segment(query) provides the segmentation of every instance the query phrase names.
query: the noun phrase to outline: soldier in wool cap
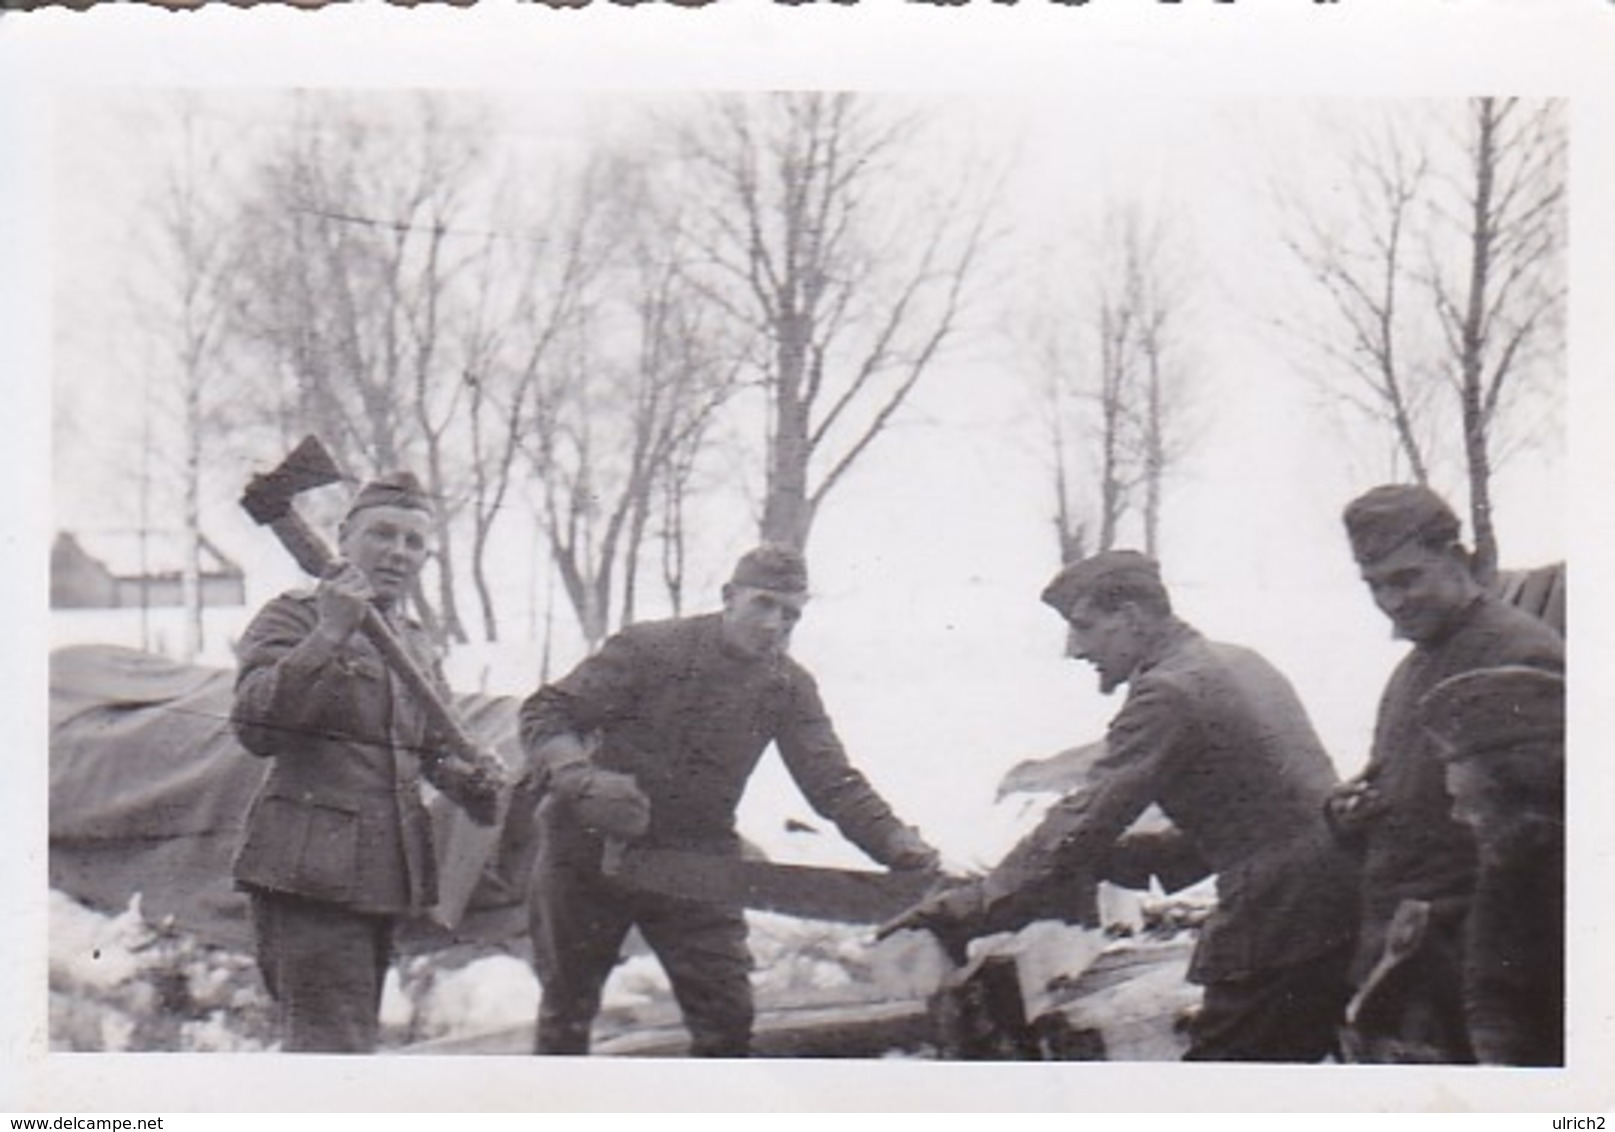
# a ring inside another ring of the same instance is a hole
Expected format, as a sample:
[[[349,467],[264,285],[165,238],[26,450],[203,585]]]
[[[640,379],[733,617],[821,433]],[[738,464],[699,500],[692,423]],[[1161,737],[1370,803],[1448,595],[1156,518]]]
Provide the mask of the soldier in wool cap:
[[[1440,682],[1477,669],[1516,664],[1556,674],[1564,670],[1563,640],[1545,623],[1487,594],[1471,573],[1469,554],[1459,542],[1459,521],[1443,499],[1425,486],[1400,484],[1379,486],[1350,501],[1343,513],[1345,530],[1362,578],[1398,637],[1412,642],[1412,649],[1394,671],[1380,701],[1371,751],[1365,769],[1332,796],[1327,812],[1341,843],[1361,855],[1361,922],[1352,978],[1361,992],[1385,955],[1389,930],[1403,902],[1417,902],[1404,919],[1425,925],[1416,946],[1399,947],[1406,970],[1399,1001],[1381,1000],[1373,1012],[1362,1012],[1351,1043],[1354,1055],[1369,1060],[1472,1061],[1460,998],[1463,927],[1475,881],[1475,839],[1469,827],[1453,817],[1445,770],[1435,740],[1421,720],[1420,703]]]
[[[351,520],[359,512],[375,507],[394,507],[412,511],[418,511],[430,516],[433,510],[427,494],[415,475],[407,471],[398,471],[381,476],[363,485],[353,498],[347,512],[347,518]]]
[[[542,986],[536,1053],[586,1054],[603,987],[630,928],[637,927],[667,973],[698,1056],[745,1056],[749,1051],[753,1016],[746,920],[738,907],[678,900],[621,888],[601,870],[608,840],[731,856],[741,851],[734,820],[745,786],[765,749],[772,743],[811,805],[872,859],[895,869],[935,869],[938,854],[913,828],[903,824],[849,760],[821,702],[814,678],[787,654],[789,638],[808,601],[807,569],[801,553],[788,547],[764,545],[741,556],[723,590],[721,612],[634,625],[616,634],[567,676],[534,692],[520,709],[521,736],[535,768],[540,844],[531,893],[533,957]]]
[[[950,889],[914,907],[898,925],[929,928],[950,941],[1015,928],[1049,913],[1051,892],[1064,889],[1067,905],[1093,906],[1083,898],[1099,879],[1146,889],[1154,876],[1169,892],[1216,873],[1219,905],[1196,946],[1188,977],[1205,988],[1202,1006],[1192,1026],[1186,1060],[1319,1061],[1333,1052],[1353,934],[1355,883],[1350,862],[1334,845],[1321,815],[1323,802],[1338,779],[1291,684],[1269,663],[1248,648],[1210,641],[1175,616],[1156,561],[1135,551],[1110,551],[1065,566],[1044,590],[1041,598],[1066,620],[1069,654],[1096,667],[1104,694],[1127,684],[1127,699],[1107,729],[1104,754],[1083,786],[1054,805],[1042,823],[984,878]],[[1129,827],[1153,803],[1173,822],[1165,832],[1129,832]]]
[[[1564,980],[1564,681],[1559,675],[1519,665],[1475,670],[1442,682],[1421,702],[1421,718],[1446,762],[1446,779],[1455,817],[1472,831],[1477,845],[1477,878],[1464,934],[1463,997],[1469,1043],[1482,1064],[1546,1066],[1563,1064]]]
[[[1422,723],[1435,737],[1450,774],[1455,768],[1472,766],[1480,773],[1506,781],[1510,788],[1562,802],[1562,747],[1564,732],[1565,686],[1562,674],[1523,666],[1502,666],[1465,673],[1442,682],[1425,697],[1420,706]]]
[[[1436,546],[1451,546],[1457,542],[1461,526],[1459,520],[1444,499],[1424,485],[1391,484],[1373,488],[1350,502],[1345,509],[1343,517],[1354,555],[1359,563],[1366,564],[1381,560],[1412,539]]]
[[[279,1011],[285,1051],[372,1052],[377,1042],[379,1003],[396,924],[435,905],[437,880],[431,827],[419,786],[423,775],[452,799],[467,797],[457,764],[433,756],[448,748],[360,627],[368,606],[382,611],[423,671],[437,674],[436,656],[423,628],[403,615],[401,605],[427,557],[432,507],[413,475],[398,472],[367,484],[356,494],[339,530],[340,561],[314,588],[279,595],[260,611],[243,634],[232,722],[245,750],[269,761],[264,781],[250,811],[233,876],[250,897],[260,970]]]

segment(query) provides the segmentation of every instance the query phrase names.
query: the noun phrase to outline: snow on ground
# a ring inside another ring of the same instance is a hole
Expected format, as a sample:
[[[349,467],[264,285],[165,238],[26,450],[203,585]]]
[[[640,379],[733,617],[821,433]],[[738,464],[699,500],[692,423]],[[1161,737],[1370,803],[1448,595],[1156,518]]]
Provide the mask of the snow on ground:
[[[528,962],[510,955],[490,955],[472,960],[463,966],[438,973],[423,990],[416,1004],[415,1036],[422,1040],[459,1036],[531,1023],[536,1015],[540,987]],[[428,965],[430,957],[419,957],[415,962]]]
[[[53,1050],[128,1052],[246,1052],[278,1049],[272,1006],[250,954],[202,944],[170,924],[151,925],[143,918],[138,894],[119,914],[103,915],[54,890],[49,900],[50,1044]],[[756,995],[761,1006],[839,998],[866,1001],[923,999],[939,987],[952,966],[928,933],[902,932],[876,944],[870,926],[801,921],[776,914],[749,912]],[[423,1041],[505,1031],[532,1023],[541,987],[525,959],[509,954],[447,951],[401,958],[389,974],[381,1010],[384,1050]],[[607,983],[603,1012],[625,1017],[672,1011],[667,979],[653,957],[632,945]],[[1169,933],[1195,923],[1205,908],[1203,895],[1195,902],[1150,900],[1117,906]],[[1114,924],[1110,934],[1145,934],[1126,924]]]
[[[54,890],[49,904],[50,1041],[52,1049],[88,1051],[250,1051],[276,1048],[272,1007],[250,954],[201,944],[170,925],[151,925],[141,915],[139,895],[118,915],[103,915]],[[381,1010],[384,1047],[504,1030],[532,1023],[541,989],[528,961],[513,955],[440,952],[402,957],[388,974]],[[776,1001],[862,983],[901,997],[934,988],[939,971],[920,962],[914,934],[873,947],[869,927],[797,922],[787,917],[756,913],[751,918],[758,998]],[[669,983],[653,956],[633,948],[612,974],[604,993],[604,1010],[629,1011],[670,1007]]]
[[[250,956],[204,945],[168,924],[151,925],[142,915],[138,893],[122,912],[108,917],[85,907],[60,892],[49,893],[49,1011],[52,1050],[109,1051],[246,1051],[270,1048],[274,1043],[270,1006]]]

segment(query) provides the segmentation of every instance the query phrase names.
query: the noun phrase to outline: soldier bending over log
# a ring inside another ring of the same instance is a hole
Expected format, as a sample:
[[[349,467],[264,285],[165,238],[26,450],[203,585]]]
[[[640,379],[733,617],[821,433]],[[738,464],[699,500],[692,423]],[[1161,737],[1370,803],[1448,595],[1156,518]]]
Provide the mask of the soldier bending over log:
[[[1055,804],[1040,824],[988,875],[923,900],[900,923],[957,939],[1017,928],[1045,913],[1051,889],[1066,888],[1081,898],[1101,879],[1143,888],[1155,874],[1170,892],[1215,872],[1219,903],[1197,942],[1188,977],[1205,988],[1185,1059],[1314,1062],[1330,1056],[1347,990],[1345,970],[1353,939],[1355,884],[1351,862],[1333,845],[1321,808],[1337,777],[1300,701],[1285,678],[1262,657],[1246,648],[1209,641],[1174,615],[1156,561],[1133,551],[1110,551],[1068,565],[1046,586],[1041,599],[1067,619],[1069,655],[1095,665],[1103,694],[1128,684],[1127,700],[1108,728],[1105,752],[1085,784]],[[1166,833],[1127,833],[1128,827],[1154,802],[1174,823]]]

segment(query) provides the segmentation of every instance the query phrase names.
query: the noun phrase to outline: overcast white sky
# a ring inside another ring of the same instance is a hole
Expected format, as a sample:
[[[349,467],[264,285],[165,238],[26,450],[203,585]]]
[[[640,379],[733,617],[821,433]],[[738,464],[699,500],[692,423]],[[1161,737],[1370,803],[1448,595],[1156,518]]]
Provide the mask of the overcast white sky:
[[[1586,205],[1610,179],[1608,84],[1578,50],[1611,30],[1571,2],[1562,28],[1543,21],[1544,5],[1480,4],[1459,36],[1434,5],[1341,2],[1338,15],[1314,13],[1310,3],[1240,3],[1237,10],[1195,4],[1121,12],[983,9],[967,23],[869,5],[860,24],[804,9],[800,21],[737,18],[671,52],[669,13],[606,11],[596,25],[549,23],[526,39],[448,22],[425,34],[391,31],[382,51],[362,13],[327,13],[317,38],[295,19],[258,22],[247,37],[219,12],[168,23],[159,38],[132,12],[117,42],[59,22],[0,23],[0,92],[6,96],[0,176],[7,214],[32,221],[7,235],[0,298],[17,319],[9,365],[23,397],[12,482],[30,504],[7,529],[7,571],[20,582],[20,647],[3,658],[13,687],[43,690],[43,549],[53,526],[106,521],[96,444],[48,458],[48,387],[89,379],[97,356],[122,364],[96,310],[128,259],[125,211],[144,138],[95,133],[86,87],[104,87],[105,106],[128,105],[122,86],[431,85],[516,87],[553,104],[579,90],[813,85],[922,90],[947,97],[963,120],[1016,131],[1025,161],[1013,206],[1034,223],[1066,223],[1104,192],[1140,193],[1192,219],[1212,288],[1201,324],[1208,407],[1204,435],[1168,499],[1163,560],[1183,614],[1212,635],[1259,647],[1293,678],[1343,771],[1360,764],[1379,686],[1398,653],[1354,577],[1337,522],[1340,505],[1372,480],[1350,462],[1277,343],[1248,316],[1279,270],[1260,196],[1260,162],[1277,135],[1292,158],[1317,141],[1300,128],[1294,95],[1480,93],[1498,89],[1575,95],[1576,414],[1577,464],[1549,451],[1505,473],[1499,518],[1508,564],[1533,564],[1572,554],[1582,580],[1607,561],[1605,511],[1596,484],[1608,481],[1595,376],[1608,373],[1609,222]],[[1054,565],[1041,453],[1001,351],[977,348],[934,374],[906,424],[883,441],[822,515],[811,546],[818,598],[800,632],[796,650],[815,670],[849,747],[895,802],[958,858],[979,858],[1007,833],[985,814],[994,781],[1011,763],[1095,737],[1118,704],[1095,695],[1092,673],[1059,658],[1060,624],[1035,598]],[[49,297],[66,292],[82,336],[62,349],[72,368],[48,358]],[[791,808],[790,792],[765,774],[750,805],[760,827]],[[1573,621],[1596,626],[1605,598],[1578,585]],[[104,418],[129,423],[129,389],[114,380]],[[50,131],[59,95],[71,95],[73,138]],[[1578,665],[1604,661],[1591,631],[1577,641]],[[262,547],[231,548],[250,569]],[[13,828],[40,830],[37,816],[22,813]]]

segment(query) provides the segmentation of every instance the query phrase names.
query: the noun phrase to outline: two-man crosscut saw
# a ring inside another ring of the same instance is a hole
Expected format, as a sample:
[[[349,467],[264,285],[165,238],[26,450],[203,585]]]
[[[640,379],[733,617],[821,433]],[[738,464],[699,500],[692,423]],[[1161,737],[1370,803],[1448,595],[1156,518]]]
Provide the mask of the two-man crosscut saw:
[[[603,865],[605,874],[627,888],[675,898],[750,908],[804,918],[847,923],[876,924],[892,919],[928,894],[940,879],[935,872],[851,870],[789,864],[671,849],[639,847],[614,842],[608,846]]]

